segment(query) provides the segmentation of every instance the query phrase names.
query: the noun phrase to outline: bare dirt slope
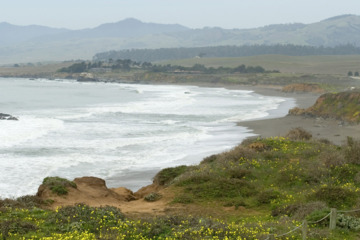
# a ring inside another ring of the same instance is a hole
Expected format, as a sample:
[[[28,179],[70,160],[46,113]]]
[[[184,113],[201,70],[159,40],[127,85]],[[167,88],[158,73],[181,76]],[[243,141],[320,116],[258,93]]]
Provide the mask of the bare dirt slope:
[[[136,216],[139,215],[143,216],[146,215],[153,216],[165,214],[165,212],[175,211],[178,207],[168,205],[173,199],[174,194],[169,189],[153,184],[141,189],[136,193],[122,187],[110,189],[106,187],[106,182],[102,179],[94,177],[83,177],[74,179],[74,181],[78,188],[69,188],[68,194],[60,196],[51,192],[51,190],[43,185],[40,186],[37,194],[41,199],[46,200],[50,199],[54,202],[50,205],[50,208],[55,209],[60,206],[67,206],[82,203],[94,207],[106,206],[106,205],[118,207],[124,214]],[[153,202],[144,201],[144,196],[153,192],[156,192],[162,195],[162,198]]]

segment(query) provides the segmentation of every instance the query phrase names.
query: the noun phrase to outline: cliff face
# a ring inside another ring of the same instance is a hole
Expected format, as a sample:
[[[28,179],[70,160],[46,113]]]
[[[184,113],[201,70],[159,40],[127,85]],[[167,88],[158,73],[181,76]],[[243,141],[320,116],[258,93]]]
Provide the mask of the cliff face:
[[[284,92],[297,93],[324,93],[324,89],[322,88],[317,84],[302,83],[300,84],[291,84],[284,87],[283,87],[282,91]]]
[[[332,118],[344,121],[351,123],[360,123],[360,89],[355,91],[351,91],[336,93],[328,93],[321,95],[313,106],[307,109],[294,108],[289,111],[289,115],[302,115],[316,117]]]

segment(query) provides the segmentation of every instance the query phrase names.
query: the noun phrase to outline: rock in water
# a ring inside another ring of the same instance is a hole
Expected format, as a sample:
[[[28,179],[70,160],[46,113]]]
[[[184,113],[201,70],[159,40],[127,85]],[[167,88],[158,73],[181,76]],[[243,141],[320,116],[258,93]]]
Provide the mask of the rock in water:
[[[15,117],[8,114],[0,113],[0,120],[13,120],[17,121],[19,119]]]

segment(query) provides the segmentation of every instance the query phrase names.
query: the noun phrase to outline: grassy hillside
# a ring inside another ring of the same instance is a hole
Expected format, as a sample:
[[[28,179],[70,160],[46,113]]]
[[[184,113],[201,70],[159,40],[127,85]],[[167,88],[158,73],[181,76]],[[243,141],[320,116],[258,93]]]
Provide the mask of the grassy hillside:
[[[0,236],[5,239],[65,239],[230,239],[268,239],[270,233],[282,239],[302,239],[301,231],[297,230],[283,237],[279,236],[301,225],[304,219],[313,222],[325,218],[317,224],[309,224],[308,239],[358,239],[360,228],[360,212],[348,213],[338,213],[336,230],[328,230],[329,220],[326,216],[332,207],[342,210],[359,209],[360,175],[360,141],[349,139],[348,145],[341,147],[333,145],[324,140],[313,140],[310,134],[300,129],[293,129],[287,136],[263,139],[259,138],[247,140],[230,151],[207,157],[198,166],[182,166],[160,170],[153,183],[164,187],[174,194],[171,205],[179,207],[178,214],[152,218],[140,217],[140,219],[128,218],[118,209],[111,207],[94,208],[79,204],[74,206],[58,208],[54,211],[41,209],[39,199],[27,196],[16,200],[0,200]]]
[[[324,94],[318,98],[315,104],[311,107],[307,109],[303,109],[295,108],[290,110],[290,114],[297,115],[313,116],[316,117],[332,118],[344,121],[350,123],[360,123],[360,89],[355,90],[351,91],[335,93],[328,93]]]
[[[202,64],[208,67],[220,67],[218,66],[235,67],[242,64],[254,66],[259,65],[269,70],[276,69],[283,73],[293,73],[316,74],[333,74],[345,76],[349,71],[355,72],[360,70],[360,55],[332,56],[295,56],[273,55],[260,55],[262,56],[257,56],[233,58],[196,58],[161,62],[165,64],[169,64],[187,66],[192,66],[195,64]]]

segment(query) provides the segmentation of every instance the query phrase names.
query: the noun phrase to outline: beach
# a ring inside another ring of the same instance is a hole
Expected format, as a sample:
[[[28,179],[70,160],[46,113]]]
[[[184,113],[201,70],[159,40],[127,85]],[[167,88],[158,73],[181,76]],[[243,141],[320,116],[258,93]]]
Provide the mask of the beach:
[[[332,143],[338,145],[346,144],[347,138],[348,136],[356,139],[360,137],[360,125],[352,125],[344,123],[340,120],[319,118],[314,118],[299,116],[284,116],[286,117],[257,120],[239,122],[238,125],[252,129],[255,134],[264,138],[268,137],[283,136],[290,130],[294,128],[301,127],[312,134],[313,138],[322,139],[327,139]],[[280,91],[282,89],[268,86],[250,86],[241,88],[243,89],[251,89],[256,93],[267,96],[278,96],[292,98],[296,99],[296,105],[301,108],[307,108],[313,105],[316,101],[316,99],[321,95],[310,93],[285,93]]]

